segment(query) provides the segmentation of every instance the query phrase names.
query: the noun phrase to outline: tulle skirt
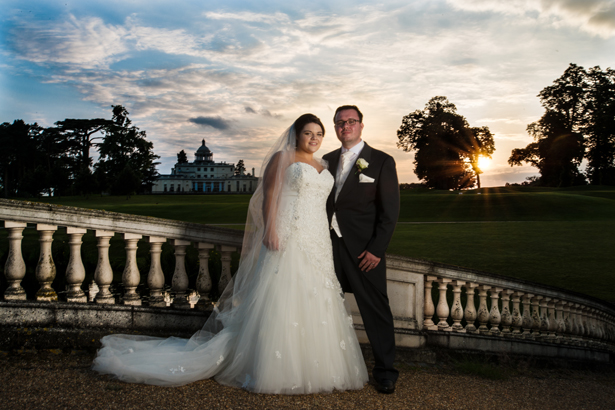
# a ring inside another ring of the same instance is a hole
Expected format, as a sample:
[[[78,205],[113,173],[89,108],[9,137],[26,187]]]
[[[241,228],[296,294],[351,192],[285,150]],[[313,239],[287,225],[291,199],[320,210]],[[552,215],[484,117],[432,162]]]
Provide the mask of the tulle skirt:
[[[103,346],[94,362],[93,369],[99,372],[113,375],[124,381],[165,386],[177,386],[213,377],[221,384],[243,388],[257,393],[301,394],[353,389],[361,389],[368,380],[368,375],[351,319],[345,308],[339,287],[332,272],[321,272],[316,269],[311,256],[302,251],[300,245],[290,240],[282,251],[263,251],[250,281],[249,290],[223,320],[224,328],[216,335],[200,330],[191,339],[119,335],[104,336],[101,341]]]

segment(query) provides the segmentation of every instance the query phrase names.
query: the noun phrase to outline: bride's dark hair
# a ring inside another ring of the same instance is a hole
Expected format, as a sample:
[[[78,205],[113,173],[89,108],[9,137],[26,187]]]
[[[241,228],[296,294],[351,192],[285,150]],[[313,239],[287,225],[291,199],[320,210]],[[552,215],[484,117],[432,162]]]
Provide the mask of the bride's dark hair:
[[[309,113],[302,115],[296,119],[293,125],[297,138],[301,132],[306,125],[310,123],[314,123],[320,126],[322,130],[324,138],[325,133],[325,129],[323,124],[319,118],[313,114]]]

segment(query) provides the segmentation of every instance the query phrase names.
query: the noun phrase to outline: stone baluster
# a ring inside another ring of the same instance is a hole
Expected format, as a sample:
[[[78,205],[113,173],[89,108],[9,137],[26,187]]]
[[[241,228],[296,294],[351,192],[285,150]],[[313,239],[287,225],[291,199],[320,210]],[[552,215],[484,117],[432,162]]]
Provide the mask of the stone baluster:
[[[36,269],[36,278],[41,286],[36,295],[36,300],[41,301],[54,302],[58,300],[57,294],[51,285],[56,276],[56,269],[52,254],[52,249],[53,233],[57,230],[57,226],[44,224],[37,224],[37,229],[39,232],[40,254]]]
[[[465,333],[465,329],[463,327],[460,322],[463,318],[464,314],[463,308],[461,302],[461,287],[465,285],[465,281],[455,280],[452,281],[453,289],[453,300],[451,312],[451,317],[453,320],[452,330],[456,332],[460,332]]]
[[[580,325],[579,334],[583,340],[587,340],[587,339],[589,335],[589,326],[587,322],[587,314],[585,310],[585,307],[579,304],[577,308],[577,317],[579,321],[579,327]]]
[[[466,291],[466,295],[467,299],[464,314],[466,321],[466,325],[465,329],[467,333],[479,333],[475,325],[475,322],[477,318],[477,313],[474,300],[475,290],[479,285],[476,283],[469,282],[465,284]]]
[[[102,230],[95,230],[95,236],[97,240],[98,258],[97,265],[95,271],[94,278],[99,290],[95,298],[95,303],[106,304],[115,304],[115,299],[109,289],[110,286],[113,280],[113,272],[109,260],[109,255],[110,239],[114,236],[114,232]]]
[[[21,244],[22,246],[23,231],[27,224],[21,222],[5,221],[4,226],[8,233],[9,250],[4,270],[5,277],[7,281],[8,286],[4,293],[5,300],[26,300],[27,296],[21,284],[26,272],[26,266],[23,258]]]
[[[521,337],[521,327],[523,324],[523,317],[521,313],[520,306],[520,302],[521,298],[525,293],[517,291],[512,294],[512,303],[513,307],[512,312],[512,337]]]
[[[584,310],[586,315],[588,326],[588,337],[591,339],[597,339],[598,337],[598,332],[594,316],[594,309],[586,307]]]
[[[555,309],[556,315],[555,313],[556,331],[555,329],[556,334],[556,338],[558,342],[562,341],[566,332],[566,326],[564,318],[565,317],[564,306],[568,303],[561,300],[557,300],[555,304]]]
[[[543,297],[539,302],[540,308],[540,336],[544,339],[548,338],[549,324],[550,326],[548,315],[548,304],[552,298],[547,297]]]
[[[432,291],[432,283],[437,280],[437,277],[431,276],[426,276],[424,284],[424,317],[423,328],[426,330],[437,330],[437,326],[435,324],[432,319],[435,312],[435,307],[433,302]]]
[[[558,327],[558,323],[556,319],[555,305],[559,301],[556,299],[551,299],[548,303],[547,307],[548,311],[548,332],[549,332],[548,336],[551,341],[555,341],[557,335],[556,334]]]
[[[585,329],[582,316],[580,304],[575,304],[574,308],[575,318],[576,327],[577,327],[575,336],[576,336],[575,340],[578,344],[582,344],[583,337],[585,332]]]
[[[150,244],[150,255],[151,263],[147,278],[147,282],[149,290],[149,306],[154,307],[167,307],[163,293],[165,279],[161,264],[161,259],[162,245],[166,242],[166,238],[160,237],[150,236],[148,240]]]
[[[199,259],[199,270],[196,283],[197,291],[200,297],[196,305],[197,310],[207,310],[212,308],[212,304],[209,295],[213,287],[211,276],[209,270],[209,263],[210,251],[214,248],[213,244],[198,242],[193,245],[198,249]]]
[[[572,320],[571,313],[571,302],[563,302],[563,312],[562,316],[564,325],[563,341],[567,343],[571,340],[574,335],[574,324]]]
[[[489,329],[487,328],[487,324],[490,316],[489,311],[487,304],[487,291],[492,287],[487,285],[481,285],[478,287],[479,293],[479,300],[478,319],[479,325],[478,332],[481,334],[489,334]]]
[[[218,285],[218,291],[220,295],[221,295],[231,281],[232,280],[231,271],[231,260],[232,252],[236,250],[234,247],[223,245],[220,246],[221,258],[221,264],[222,266],[220,279]]]
[[[536,338],[540,337],[541,320],[540,311],[540,302],[544,297],[539,295],[534,297],[531,301],[532,311],[532,338]]]
[[[82,260],[81,253],[82,237],[88,231],[83,228],[67,227],[67,233],[69,236],[70,256],[66,272],[66,282],[68,286],[67,298],[67,302],[72,303],[87,303],[87,297],[81,286],[85,278],[85,269]]]
[[[489,318],[489,321],[491,325],[490,332],[491,335],[500,336],[501,334],[499,327],[501,320],[501,316],[499,306],[500,293],[503,289],[498,287],[494,287],[490,289],[491,307]]]
[[[190,242],[185,240],[172,240],[172,243],[175,249],[175,268],[172,280],[172,290],[175,294],[172,306],[176,308],[185,309],[190,309],[191,307],[189,300],[188,289],[189,282],[185,267],[185,261],[186,249]]]
[[[523,308],[523,313],[522,324],[523,330],[522,337],[530,339],[531,337],[531,331],[530,333],[532,327],[533,321],[530,308],[531,306],[531,300],[534,295],[529,293],[527,293],[522,296]]]
[[[439,331],[452,331],[452,329],[449,325],[447,321],[450,311],[446,297],[447,287],[448,283],[452,283],[452,279],[443,278],[439,278],[437,282],[438,282],[439,297],[438,302],[436,309],[436,313],[439,319],[438,325],[437,326]]]
[[[505,336],[511,336],[511,332],[510,327],[512,323],[513,319],[510,310],[510,298],[514,291],[508,289],[502,290],[501,302],[502,300],[502,310],[501,317],[502,335]]]
[[[142,302],[136,290],[140,282],[140,271],[139,273],[136,257],[138,241],[142,238],[142,234],[124,233],[123,236],[125,242],[126,256],[126,262],[122,277],[124,288],[123,304],[130,305],[140,306]]]

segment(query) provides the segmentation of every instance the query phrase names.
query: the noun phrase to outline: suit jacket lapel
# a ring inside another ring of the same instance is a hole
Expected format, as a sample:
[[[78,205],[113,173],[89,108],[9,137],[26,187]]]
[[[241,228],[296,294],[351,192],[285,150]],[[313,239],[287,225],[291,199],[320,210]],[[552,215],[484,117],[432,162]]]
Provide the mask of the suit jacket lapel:
[[[369,163],[371,159],[372,149],[366,142],[363,148],[359,155],[356,159],[354,164],[352,164],[353,168],[350,172],[338,196],[338,201],[345,195],[353,190],[359,183],[359,174],[355,165],[357,160],[361,158],[365,159]],[[339,155],[337,157],[339,160]]]

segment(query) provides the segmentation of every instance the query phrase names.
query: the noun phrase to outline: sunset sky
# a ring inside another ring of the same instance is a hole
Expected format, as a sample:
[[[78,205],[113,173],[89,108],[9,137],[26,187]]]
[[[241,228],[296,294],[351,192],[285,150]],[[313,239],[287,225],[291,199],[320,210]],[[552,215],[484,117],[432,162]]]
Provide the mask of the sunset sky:
[[[209,1],[105,0],[24,1],[0,0],[0,122],[11,122],[16,119],[47,126],[66,118],[111,118],[111,104],[125,105],[134,124],[146,132],[160,158],[159,173],[169,173],[178,152],[184,148],[190,161],[204,137],[216,160],[234,163],[243,158],[247,168],[258,167],[272,141],[303,112],[318,114],[328,129],[321,155],[338,147],[331,119],[336,106],[356,103],[364,113],[364,140],[396,157],[401,182],[418,182],[413,170],[413,155],[396,148],[396,132],[403,116],[423,107],[432,96],[446,95],[472,126],[488,126],[494,135],[496,151],[481,177],[483,186],[498,186],[537,174],[535,167],[510,167],[506,162],[513,148],[526,146],[531,141],[525,126],[541,117],[543,110],[536,95],[560,76],[571,62],[584,67],[615,68],[615,0],[552,0],[314,1]]]

